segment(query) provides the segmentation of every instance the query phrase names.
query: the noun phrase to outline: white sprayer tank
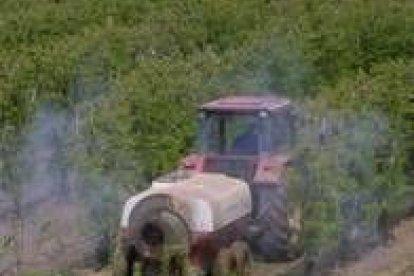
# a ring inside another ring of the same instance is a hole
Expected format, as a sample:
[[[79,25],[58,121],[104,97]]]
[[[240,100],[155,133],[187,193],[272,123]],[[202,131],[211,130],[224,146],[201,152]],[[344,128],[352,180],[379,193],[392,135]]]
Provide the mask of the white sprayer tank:
[[[121,221],[121,227],[127,228],[129,224],[131,214],[135,207],[139,205],[142,200],[153,195],[166,195],[170,197],[174,203],[174,210],[183,217],[192,232],[214,232],[238,220],[251,214],[251,199],[249,187],[246,182],[220,174],[207,173],[193,174],[189,174],[181,172],[176,172],[161,178],[153,182],[150,188],[130,198],[125,205]]]

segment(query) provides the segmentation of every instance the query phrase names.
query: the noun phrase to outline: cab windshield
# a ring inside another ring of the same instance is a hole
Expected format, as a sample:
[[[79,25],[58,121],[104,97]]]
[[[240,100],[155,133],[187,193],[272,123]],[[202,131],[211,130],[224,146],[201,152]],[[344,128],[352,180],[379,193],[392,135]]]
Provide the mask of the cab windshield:
[[[200,118],[201,123],[200,130],[200,136],[201,150],[204,152],[214,153],[222,155],[256,155],[260,152],[262,143],[261,136],[263,125],[258,116],[241,114],[233,114],[201,113]]]
[[[203,112],[199,113],[199,147],[202,153],[213,153],[221,155],[257,155],[261,153],[281,152],[290,147],[293,141],[291,121],[288,117],[281,114],[273,116],[266,112],[262,111],[261,112],[250,114]]]

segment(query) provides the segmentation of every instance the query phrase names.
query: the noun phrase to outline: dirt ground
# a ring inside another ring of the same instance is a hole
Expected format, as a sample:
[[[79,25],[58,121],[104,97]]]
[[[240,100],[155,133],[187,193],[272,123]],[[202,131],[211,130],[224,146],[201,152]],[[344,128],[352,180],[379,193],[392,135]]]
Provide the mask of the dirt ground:
[[[414,276],[414,219],[410,219],[402,222],[394,229],[395,240],[390,242],[388,245],[378,247],[368,254],[358,262],[348,264],[346,267],[339,268],[331,272],[333,276]],[[253,275],[258,276],[266,276],[289,275],[289,271],[301,264],[299,260],[291,263],[269,264],[255,264]],[[111,274],[108,270],[96,273],[88,271],[83,271],[78,273],[81,276],[110,276]]]
[[[395,240],[389,243],[388,245],[379,247],[368,254],[361,260],[355,263],[349,265],[345,268],[335,271],[333,275],[348,276],[369,276],[373,275],[378,276],[403,276],[414,275],[414,219],[410,219],[402,222],[394,229]]]

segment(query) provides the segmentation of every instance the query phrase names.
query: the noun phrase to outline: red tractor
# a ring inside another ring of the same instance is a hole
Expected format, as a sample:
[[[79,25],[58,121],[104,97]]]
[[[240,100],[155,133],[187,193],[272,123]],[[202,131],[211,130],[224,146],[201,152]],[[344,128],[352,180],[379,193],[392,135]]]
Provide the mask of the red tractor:
[[[139,262],[142,275],[186,275],[189,266],[208,275],[248,274],[251,257],[264,261],[274,261],[298,256],[302,249],[301,241],[302,219],[301,205],[289,198],[287,179],[284,174],[291,165],[289,154],[295,142],[295,117],[293,108],[289,100],[272,96],[233,96],[219,99],[200,106],[199,113],[198,152],[185,157],[177,170],[154,181],[150,188],[130,198],[124,206],[121,222],[120,249],[116,255],[115,275],[133,275],[135,264]]]

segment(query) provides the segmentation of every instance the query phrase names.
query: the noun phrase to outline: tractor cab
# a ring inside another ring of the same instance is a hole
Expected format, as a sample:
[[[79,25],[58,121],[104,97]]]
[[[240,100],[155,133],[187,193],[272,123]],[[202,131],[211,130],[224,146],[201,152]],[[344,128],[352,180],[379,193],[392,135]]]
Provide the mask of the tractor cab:
[[[190,168],[205,172],[218,172],[248,180],[252,179],[261,160],[272,158],[288,154],[294,142],[293,108],[289,100],[272,96],[235,96],[223,98],[204,104],[199,108],[198,119],[199,123],[198,138],[198,153],[185,159],[184,167]]]
[[[265,97],[245,97],[235,97],[220,99],[206,104],[201,107],[199,111],[199,135],[200,151],[204,153],[211,154],[237,156],[255,156],[263,154],[271,154],[282,153],[288,150],[292,146],[293,140],[292,108],[288,100],[269,96]]]

